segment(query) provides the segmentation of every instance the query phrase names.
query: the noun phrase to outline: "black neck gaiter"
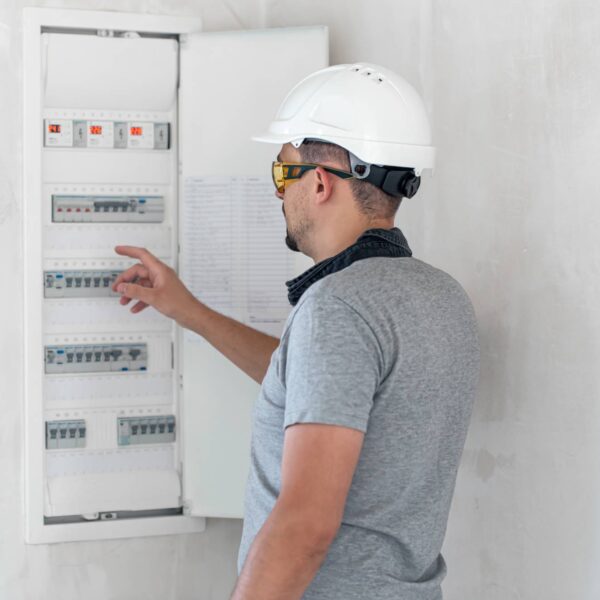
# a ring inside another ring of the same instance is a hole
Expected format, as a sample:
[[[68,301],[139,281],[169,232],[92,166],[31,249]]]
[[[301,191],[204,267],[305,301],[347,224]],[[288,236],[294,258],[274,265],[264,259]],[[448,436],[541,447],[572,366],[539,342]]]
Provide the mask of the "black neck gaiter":
[[[412,257],[412,252],[405,237],[399,228],[389,229],[376,228],[367,230],[358,238],[356,242],[335,256],[326,259],[314,265],[297,277],[287,282],[288,294],[289,301],[292,306],[296,305],[302,295],[312,284],[328,275],[339,271],[364,258],[377,257]]]

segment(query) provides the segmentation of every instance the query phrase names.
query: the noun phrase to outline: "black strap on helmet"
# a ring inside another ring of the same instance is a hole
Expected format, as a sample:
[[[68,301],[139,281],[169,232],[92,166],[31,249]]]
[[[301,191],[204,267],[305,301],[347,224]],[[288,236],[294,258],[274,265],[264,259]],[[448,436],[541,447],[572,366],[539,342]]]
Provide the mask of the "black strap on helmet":
[[[421,178],[417,176],[413,168],[378,166],[371,163],[367,176],[360,179],[370,183],[381,189],[386,193],[395,197],[405,197],[410,198],[414,196],[419,189]],[[359,170],[357,165],[356,170]]]
[[[385,166],[381,166],[364,162],[348,150],[348,154],[352,173],[359,181],[366,181],[381,189],[390,196],[411,198],[416,194],[420,186],[421,181],[421,177],[416,175],[414,168],[407,167]],[[302,142],[303,144],[312,143],[319,143],[332,144],[322,139],[306,138]]]

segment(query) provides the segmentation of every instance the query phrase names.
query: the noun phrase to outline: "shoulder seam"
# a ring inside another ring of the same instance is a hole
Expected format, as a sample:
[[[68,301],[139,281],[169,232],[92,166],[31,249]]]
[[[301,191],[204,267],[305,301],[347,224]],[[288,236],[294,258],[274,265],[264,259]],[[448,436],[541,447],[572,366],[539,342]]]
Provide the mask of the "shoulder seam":
[[[359,311],[346,301],[335,294],[331,294],[330,298],[334,298],[351,310],[367,327],[371,332],[376,343],[380,354],[381,364],[385,366],[385,356],[380,341],[372,327]],[[380,373],[381,381],[384,379],[383,373]]]

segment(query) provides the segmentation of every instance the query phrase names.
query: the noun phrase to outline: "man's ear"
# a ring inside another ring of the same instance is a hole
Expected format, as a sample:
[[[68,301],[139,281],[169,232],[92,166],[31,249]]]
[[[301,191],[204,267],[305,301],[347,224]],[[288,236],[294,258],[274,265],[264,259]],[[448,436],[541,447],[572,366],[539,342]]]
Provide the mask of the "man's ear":
[[[333,191],[333,176],[321,167],[317,167],[314,171],[315,175],[314,179],[316,204],[322,204],[326,202],[331,198]]]

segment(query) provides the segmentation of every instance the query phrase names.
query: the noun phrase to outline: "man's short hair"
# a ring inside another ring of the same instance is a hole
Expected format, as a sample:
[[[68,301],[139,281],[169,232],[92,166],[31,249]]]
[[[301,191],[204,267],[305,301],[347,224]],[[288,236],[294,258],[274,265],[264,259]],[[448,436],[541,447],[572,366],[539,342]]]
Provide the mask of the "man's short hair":
[[[389,218],[394,216],[401,202],[402,198],[389,195],[379,188],[368,182],[354,178],[349,180],[353,196],[361,212],[372,219]],[[342,169],[350,171],[351,167],[348,151],[340,146],[332,143],[315,140],[306,140],[298,148],[302,162],[319,163],[326,161],[336,162]]]

